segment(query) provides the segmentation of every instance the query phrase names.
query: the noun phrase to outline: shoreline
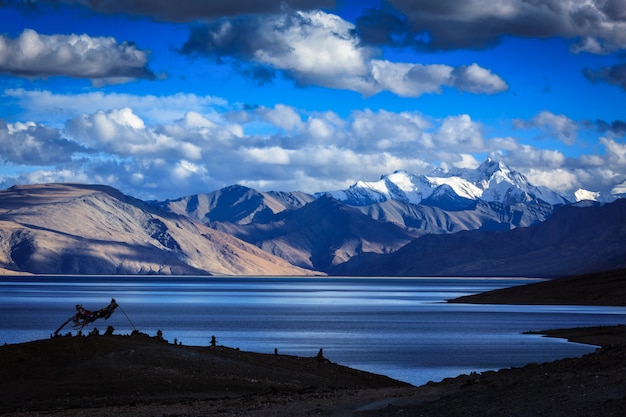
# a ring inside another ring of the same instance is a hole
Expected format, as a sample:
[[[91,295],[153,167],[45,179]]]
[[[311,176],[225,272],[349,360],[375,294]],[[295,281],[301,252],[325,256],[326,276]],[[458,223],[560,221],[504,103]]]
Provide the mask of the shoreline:
[[[447,303],[488,304],[531,305],[568,305],[591,306],[605,306],[626,307],[626,269],[618,269],[563,278],[558,278],[524,285],[505,288],[460,297],[448,300]]]
[[[565,339],[573,343],[578,343],[601,347],[608,347],[613,345],[626,344],[626,324],[611,326],[597,326],[541,330],[539,331],[527,331],[522,334],[542,335],[546,337]]]
[[[258,416],[328,415],[367,417],[413,415],[448,417],[463,415],[500,416],[486,409],[497,403],[502,407],[524,407],[533,402],[538,388],[546,395],[567,395],[576,407],[596,396],[586,414],[578,414],[564,405],[547,416],[591,416],[589,409],[605,410],[607,417],[626,400],[626,396],[617,398],[614,391],[626,383],[626,325],[529,331],[527,332],[603,347],[579,358],[567,358],[543,364],[532,363],[519,368],[509,368],[449,378],[415,387],[386,377],[349,368],[316,357],[308,358],[247,352],[225,347],[179,346],[147,336],[62,336],[52,339],[0,347],[0,357],[5,373],[0,389],[13,399],[13,405],[0,407],[0,414],[17,417],[40,415],[81,417],[114,415],[121,416],[185,415]],[[94,385],[86,391],[75,390],[81,385]],[[10,375],[20,375],[21,380],[6,381]],[[37,387],[51,390],[46,397]],[[17,366],[19,373],[10,373]],[[466,410],[481,410],[474,414]],[[34,374],[28,377],[27,369]]]
[[[222,346],[206,347],[177,345],[145,335],[134,336],[61,336],[51,339],[0,346],[0,366],[3,370],[0,386],[5,398],[0,402],[0,415],[26,417],[39,415],[79,417],[95,416],[142,417],[160,415],[181,416],[207,416],[284,417],[318,415],[364,417],[386,417],[412,415],[427,417],[500,417],[506,415],[548,415],[555,417],[623,416],[626,400],[626,324],[617,325],[543,330],[525,332],[599,347],[594,352],[578,357],[478,373],[474,372],[418,386],[332,363],[322,356],[309,358],[248,352]],[[585,300],[596,300],[591,305],[614,305],[626,288],[624,282],[625,270],[541,282],[465,297],[447,302],[466,302],[473,297],[486,296],[487,303],[520,304],[541,289],[544,298],[528,304],[555,304],[584,305]],[[547,303],[564,293],[570,299],[557,303]]]

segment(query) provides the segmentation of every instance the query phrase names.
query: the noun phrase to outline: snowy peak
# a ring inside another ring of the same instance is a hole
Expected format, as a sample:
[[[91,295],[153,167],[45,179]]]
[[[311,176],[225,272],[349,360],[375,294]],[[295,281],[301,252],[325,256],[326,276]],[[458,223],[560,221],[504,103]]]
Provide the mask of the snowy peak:
[[[357,182],[346,190],[333,191],[317,195],[329,195],[336,199],[353,206],[364,206],[383,202],[389,200],[395,200],[407,203],[418,204],[424,199],[429,197],[437,185],[432,182],[427,176],[414,174],[400,170],[389,175],[383,176],[380,180],[372,182],[360,181]]]
[[[432,183],[440,187],[445,185],[453,190],[456,194],[459,197],[472,200],[480,199],[483,193],[483,190],[466,179],[456,176],[451,177],[429,177]]]
[[[415,204],[419,204],[424,199],[431,195],[434,189],[434,185],[427,176],[413,174],[403,170],[397,171],[383,179],[393,199]]]
[[[491,178],[495,174],[499,172],[504,175],[508,175],[511,171],[511,170],[507,165],[500,161],[496,161],[489,158],[479,166],[476,170],[481,175],[486,178]]]
[[[568,202],[564,197],[545,187],[537,187],[531,184],[523,174],[513,170],[501,161],[488,159],[476,169],[455,169],[448,172],[438,169],[427,175],[420,175],[401,170],[382,177],[379,181],[371,182],[359,181],[346,190],[337,191],[326,193],[339,200],[351,205],[362,206],[393,200],[401,201],[406,203],[455,207],[455,202],[467,208],[467,201],[499,202],[507,205],[540,201],[553,205],[564,204]],[[432,199],[431,195],[442,186],[446,188],[438,191]],[[438,204],[431,204],[436,200]]]

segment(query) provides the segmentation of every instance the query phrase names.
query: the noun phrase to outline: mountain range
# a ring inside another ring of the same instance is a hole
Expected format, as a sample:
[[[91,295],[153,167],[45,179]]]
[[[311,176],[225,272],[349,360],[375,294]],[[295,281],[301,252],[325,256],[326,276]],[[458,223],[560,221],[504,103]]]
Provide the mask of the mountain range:
[[[372,182],[359,181],[348,189],[326,193],[337,199],[353,206],[365,206],[390,200],[394,200],[414,204],[440,207],[446,210],[454,210],[472,208],[478,201],[499,203],[509,205],[524,203],[540,202],[555,205],[568,204],[569,200],[557,193],[545,187],[537,187],[530,184],[524,175],[511,169],[501,162],[488,159],[476,169],[455,169],[447,172],[439,169],[428,175],[417,175],[403,170],[381,177],[380,181]]]
[[[313,272],[296,267],[247,243],[182,216],[170,214],[144,202],[125,195],[108,186],[73,184],[19,185],[0,192],[0,269],[45,274],[174,274],[197,275],[307,275]]]
[[[506,231],[468,231],[447,235],[427,235],[415,240],[388,256],[365,254],[355,257],[329,273],[340,275],[349,275],[366,270],[372,275],[411,276],[522,276],[555,277],[624,268],[626,264],[626,198],[600,206],[585,204],[563,206],[545,221],[532,226]]]
[[[485,275],[558,276],[626,266],[625,201],[618,195],[608,196],[601,201],[575,201],[547,188],[534,186],[524,176],[498,161],[488,160],[476,169],[438,170],[426,176],[399,170],[374,182],[359,181],[347,189],[320,193],[313,195],[301,192],[262,192],[236,184],[210,193],[183,197],[173,200],[144,202],[101,185],[59,184],[17,186],[0,192],[0,269],[38,273],[121,274],[148,273],[210,275],[292,275],[315,274],[354,275]],[[597,197],[596,193],[579,190],[578,197]]]

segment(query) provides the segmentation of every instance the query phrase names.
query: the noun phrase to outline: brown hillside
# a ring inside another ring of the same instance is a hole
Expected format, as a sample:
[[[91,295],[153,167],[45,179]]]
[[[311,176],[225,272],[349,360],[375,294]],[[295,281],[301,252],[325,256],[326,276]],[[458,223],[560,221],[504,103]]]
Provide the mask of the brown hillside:
[[[296,267],[249,244],[184,217],[168,214],[139,200],[124,195],[110,187],[94,185],[68,184],[49,184],[13,187],[0,192],[0,268],[17,271],[47,274],[134,274],[249,275],[306,275],[314,272]]]

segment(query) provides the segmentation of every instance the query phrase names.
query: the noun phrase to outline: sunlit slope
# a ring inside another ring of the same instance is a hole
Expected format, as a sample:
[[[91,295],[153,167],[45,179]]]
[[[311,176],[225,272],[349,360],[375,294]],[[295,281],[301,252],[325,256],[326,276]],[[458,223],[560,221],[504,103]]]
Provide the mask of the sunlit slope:
[[[0,267],[12,270],[39,273],[116,274],[156,273],[163,274],[192,274],[273,275],[304,275],[313,272],[296,267],[249,244],[184,217],[168,214],[141,201],[125,195],[110,187],[95,185],[63,184],[48,184],[13,187],[0,193]]]

